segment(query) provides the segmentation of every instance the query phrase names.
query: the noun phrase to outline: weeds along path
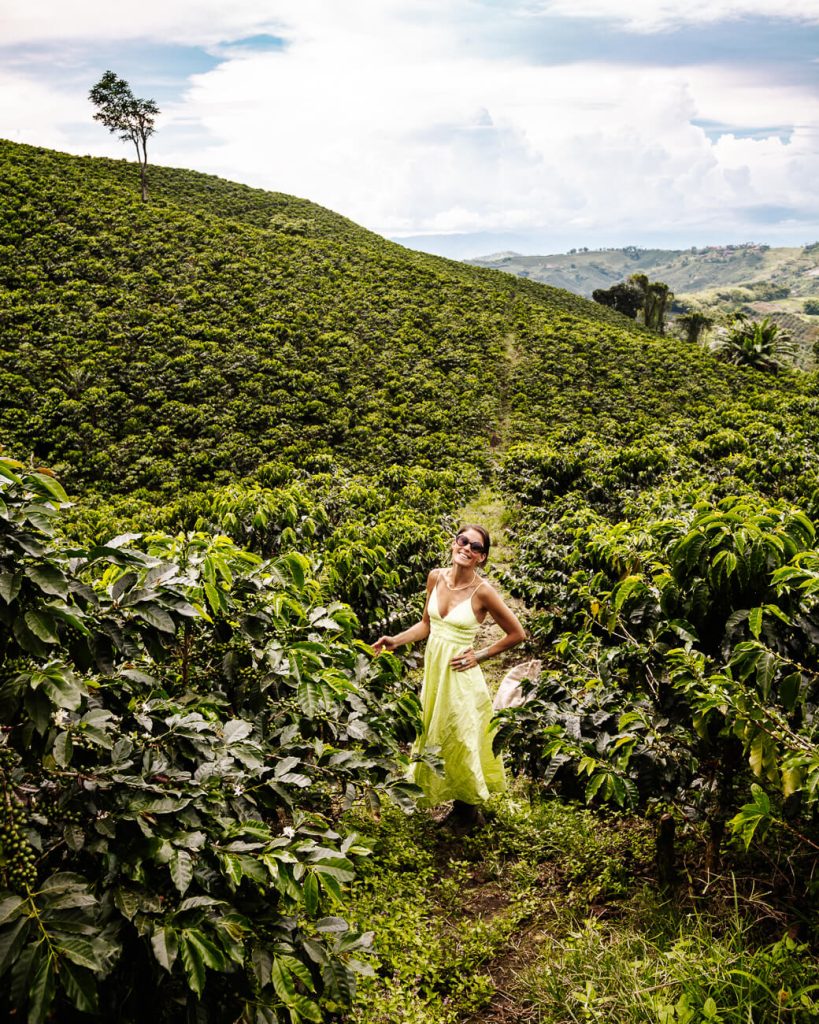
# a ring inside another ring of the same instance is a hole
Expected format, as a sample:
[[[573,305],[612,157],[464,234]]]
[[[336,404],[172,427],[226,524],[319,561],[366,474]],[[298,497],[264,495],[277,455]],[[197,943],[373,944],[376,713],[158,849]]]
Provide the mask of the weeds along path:
[[[529,803],[521,791],[489,804],[487,824],[470,837],[457,838],[423,812],[407,816],[390,805],[376,822],[362,809],[352,823],[374,843],[374,855],[365,866],[348,914],[375,930],[374,973],[361,979],[349,1024],[562,1024],[579,1020],[643,1022],[654,1017],[584,1016],[587,977],[599,985],[619,976],[609,957],[604,967],[598,964],[610,936],[645,909],[641,880],[650,861],[651,831],[639,823],[625,829],[620,821],[603,821],[589,811],[555,801]],[[620,993],[623,1006],[634,1002],[631,992]]]

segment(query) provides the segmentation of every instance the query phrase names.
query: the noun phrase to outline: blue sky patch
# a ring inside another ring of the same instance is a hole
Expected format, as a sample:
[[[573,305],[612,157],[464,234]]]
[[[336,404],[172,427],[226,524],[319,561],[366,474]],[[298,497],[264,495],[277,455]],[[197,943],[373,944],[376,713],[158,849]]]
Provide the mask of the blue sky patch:
[[[804,218],[804,211],[793,207],[771,204],[760,204],[745,208],[743,212],[746,218],[752,223],[768,225],[773,224],[779,224]]]
[[[754,127],[725,124],[717,121],[705,119],[693,119],[691,123],[696,126],[702,128],[709,140],[715,142],[725,135],[731,135],[738,139],[747,139],[760,140],[775,137],[784,144],[788,144],[791,140],[795,129],[793,125],[763,126]]]
[[[32,45],[24,47],[0,47],[0,60],[6,68],[13,68],[36,77],[49,84],[74,91],[80,89],[87,92],[108,68],[127,81],[136,96],[154,99],[159,105],[180,100],[191,76],[212,71],[223,59],[201,47],[151,44],[133,41],[105,43],[67,43],[56,50],[52,44]]]
[[[534,17],[530,16],[492,21],[492,35],[474,34],[484,47],[510,57],[525,54],[533,63],[551,65],[586,61],[672,67],[711,64],[775,68],[777,79],[797,83],[819,83],[819,31],[816,26],[793,20],[752,17],[701,25],[686,25],[651,34],[625,30],[621,20],[611,19]]]
[[[232,50],[240,49],[244,49],[256,52],[262,52],[274,50],[281,50],[285,48],[286,42],[283,38],[269,34],[258,34],[231,41],[224,44],[225,48]]]

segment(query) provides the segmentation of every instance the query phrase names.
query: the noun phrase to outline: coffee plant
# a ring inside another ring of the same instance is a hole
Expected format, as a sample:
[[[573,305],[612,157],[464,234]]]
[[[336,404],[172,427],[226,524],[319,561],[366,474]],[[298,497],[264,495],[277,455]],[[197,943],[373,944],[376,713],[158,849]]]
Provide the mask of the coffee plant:
[[[0,951],[5,1013],[25,1004],[31,1021],[44,1020],[56,1005],[127,1020],[170,1019],[196,1005],[200,1019],[314,1020],[350,999],[355,971],[366,969],[354,956],[371,941],[336,913],[359,858],[368,854],[354,833],[343,835],[333,826],[338,807],[362,795],[411,803],[414,788],[404,781],[407,760],[398,743],[414,738],[418,722],[417,699],[400,685],[399,663],[391,656],[372,662],[355,636],[359,624],[349,606],[327,601],[308,559],[292,550],[270,561],[237,547],[227,536],[201,532],[121,536],[86,550],[57,542],[53,529],[67,498],[50,472],[0,459],[0,565],[2,792]]]
[[[528,507],[519,531],[519,558],[505,582],[534,609],[532,627],[548,667],[522,711],[504,713],[496,742],[511,749],[513,763],[571,795],[638,808],[662,807],[708,822],[711,862],[716,864],[726,824],[749,842],[755,831],[776,822],[809,846],[817,842],[816,815],[819,787],[817,643],[819,636],[816,530],[808,515],[785,501],[764,504],[756,493],[717,499],[703,481],[701,491],[661,488],[629,498],[634,473],[621,458],[604,496],[592,482],[545,507],[530,503],[533,491],[523,452],[512,450],[506,476]],[[607,511],[628,508],[631,518],[611,521]],[[543,466],[542,449],[534,450],[533,467]]]

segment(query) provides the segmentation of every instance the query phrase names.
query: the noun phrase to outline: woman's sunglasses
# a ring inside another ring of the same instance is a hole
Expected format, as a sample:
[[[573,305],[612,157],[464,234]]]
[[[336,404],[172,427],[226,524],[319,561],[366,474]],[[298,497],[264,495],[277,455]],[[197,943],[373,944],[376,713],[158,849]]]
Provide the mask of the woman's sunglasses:
[[[461,547],[469,547],[474,553],[483,554],[485,550],[484,546],[478,542],[470,541],[463,535],[459,535],[455,539],[456,544]]]

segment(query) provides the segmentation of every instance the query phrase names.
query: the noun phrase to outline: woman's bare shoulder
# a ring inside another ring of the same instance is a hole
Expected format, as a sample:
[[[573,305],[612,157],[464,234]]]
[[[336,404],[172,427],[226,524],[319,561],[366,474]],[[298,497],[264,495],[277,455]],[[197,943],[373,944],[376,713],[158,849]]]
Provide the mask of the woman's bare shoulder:
[[[428,591],[436,584],[439,578],[440,574],[443,570],[439,568],[433,568],[428,574],[426,586]]]
[[[487,608],[491,608],[506,604],[505,603],[499,592],[488,579],[483,577],[475,592],[476,598]]]

